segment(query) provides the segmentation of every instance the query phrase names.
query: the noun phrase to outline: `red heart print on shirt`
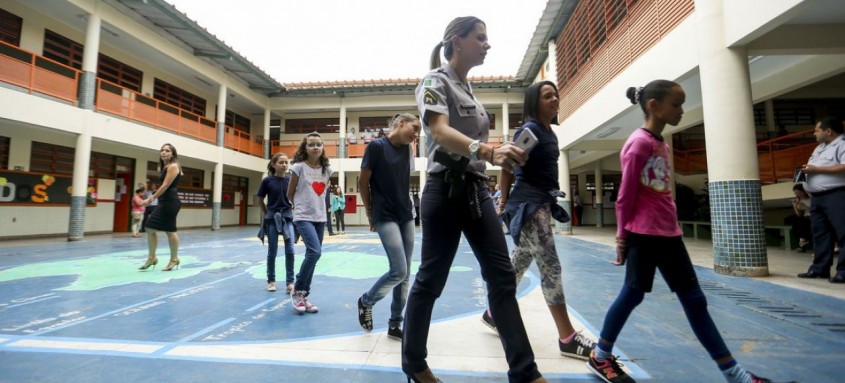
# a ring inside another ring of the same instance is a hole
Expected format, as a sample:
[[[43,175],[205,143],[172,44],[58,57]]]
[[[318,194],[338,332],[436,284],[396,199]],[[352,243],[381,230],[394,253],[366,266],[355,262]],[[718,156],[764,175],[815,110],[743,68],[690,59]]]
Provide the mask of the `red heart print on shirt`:
[[[313,182],[312,184],[312,188],[317,194],[318,195],[322,195],[326,188],[326,184],[323,182]]]

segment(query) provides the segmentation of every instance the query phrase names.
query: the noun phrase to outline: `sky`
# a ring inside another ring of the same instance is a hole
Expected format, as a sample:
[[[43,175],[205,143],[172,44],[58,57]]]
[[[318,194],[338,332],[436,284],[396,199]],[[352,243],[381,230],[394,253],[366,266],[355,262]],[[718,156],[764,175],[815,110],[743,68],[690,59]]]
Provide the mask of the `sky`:
[[[486,22],[491,49],[484,64],[470,71],[469,76],[516,75],[546,4],[546,0],[349,0],[166,0],[281,83],[400,78],[421,78],[428,70],[431,51],[442,38],[447,25],[454,17],[473,15]]]

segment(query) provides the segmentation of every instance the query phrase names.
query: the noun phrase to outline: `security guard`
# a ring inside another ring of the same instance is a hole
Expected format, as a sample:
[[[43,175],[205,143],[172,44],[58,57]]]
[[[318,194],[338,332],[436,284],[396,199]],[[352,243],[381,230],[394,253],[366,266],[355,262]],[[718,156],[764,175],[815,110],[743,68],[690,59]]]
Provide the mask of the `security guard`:
[[[814,135],[819,144],[812,154],[808,163],[802,167],[802,171],[808,176],[804,188],[812,196],[811,207],[811,226],[814,244],[814,259],[807,272],[798,274],[798,278],[828,278],[833,260],[835,244],[838,244],[839,250],[835,276],[829,279],[831,283],[845,283],[845,141],[843,141],[843,121],[833,118],[825,118],[816,125]]]
[[[402,370],[415,382],[439,382],[426,363],[427,339],[434,302],[441,294],[463,233],[474,252],[480,266],[482,276],[487,284],[488,300],[500,334],[509,366],[509,382],[545,382],[537,368],[515,297],[516,282],[505,239],[489,193],[484,182],[485,161],[501,166],[506,170],[525,163],[526,155],[521,149],[509,144],[496,148],[487,144],[490,122],[489,114],[475,97],[467,79],[467,74],[472,67],[483,64],[489,47],[485,23],[476,17],[461,17],[452,21],[447,28],[442,42],[437,44],[432,54],[431,69],[416,89],[417,104],[428,141],[428,178],[421,200],[421,212],[423,229],[421,264],[407,301],[402,350]],[[449,62],[440,66],[440,48]]]

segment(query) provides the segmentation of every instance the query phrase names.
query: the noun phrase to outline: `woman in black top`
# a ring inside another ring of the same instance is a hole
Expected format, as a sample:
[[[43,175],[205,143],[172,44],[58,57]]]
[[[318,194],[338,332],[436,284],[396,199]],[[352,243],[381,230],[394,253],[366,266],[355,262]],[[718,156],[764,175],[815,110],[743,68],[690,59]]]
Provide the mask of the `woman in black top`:
[[[183,173],[177,161],[178,157],[176,149],[168,143],[162,146],[160,152],[160,164],[161,172],[156,192],[144,200],[144,205],[149,205],[153,200],[158,199],[158,205],[148,219],[146,226],[148,245],[148,259],[138,270],[147,270],[150,266],[154,268],[157,263],[156,250],[158,242],[157,231],[164,231],[167,236],[170,249],[170,260],[167,266],[161,271],[170,271],[175,267],[179,266],[178,252],[179,240],[176,225],[176,218],[181,207],[181,203],[177,193],[177,186],[180,178]]]

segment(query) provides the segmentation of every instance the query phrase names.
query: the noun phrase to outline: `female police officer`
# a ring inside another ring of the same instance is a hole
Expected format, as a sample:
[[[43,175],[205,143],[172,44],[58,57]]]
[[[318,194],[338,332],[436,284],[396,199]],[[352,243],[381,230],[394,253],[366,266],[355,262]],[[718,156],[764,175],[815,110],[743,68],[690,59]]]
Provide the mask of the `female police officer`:
[[[421,263],[407,302],[402,349],[402,368],[409,378],[417,382],[439,382],[428,367],[425,359],[427,354],[426,345],[434,302],[441,294],[463,232],[475,254],[487,285],[489,304],[498,328],[509,366],[509,382],[545,382],[537,369],[515,296],[516,286],[514,270],[509,259],[505,238],[484,181],[485,161],[508,170],[525,163],[527,157],[522,150],[507,143],[498,149],[486,144],[488,137],[490,118],[482,105],[474,96],[466,76],[472,67],[482,64],[489,49],[485,23],[476,17],[458,17],[448,25],[442,42],[435,47],[431,57],[431,70],[416,89],[417,103],[426,134],[433,139],[428,142],[428,179],[421,199],[423,232]],[[449,62],[440,66],[440,48]]]

